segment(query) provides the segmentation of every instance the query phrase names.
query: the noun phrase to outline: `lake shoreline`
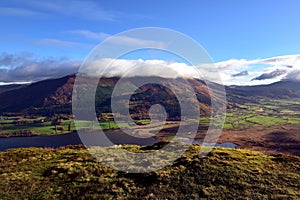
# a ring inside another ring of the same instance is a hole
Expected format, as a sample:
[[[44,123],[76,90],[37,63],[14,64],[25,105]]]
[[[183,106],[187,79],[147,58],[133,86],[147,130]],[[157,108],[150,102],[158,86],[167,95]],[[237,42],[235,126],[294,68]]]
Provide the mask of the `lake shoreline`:
[[[39,147],[42,148],[58,148],[71,145],[77,145],[94,146],[92,145],[101,146],[111,146],[111,144],[116,145],[127,145],[150,146],[154,144],[163,141],[155,137],[145,138],[137,138],[126,134],[117,129],[112,130],[105,130],[106,137],[112,142],[106,144],[97,142],[99,139],[98,135],[93,132],[87,132],[86,138],[84,134],[79,134],[75,131],[68,133],[59,134],[55,135],[42,135],[19,137],[0,137],[0,151],[13,148]],[[237,146],[236,144],[232,145],[222,146],[223,143],[218,144],[207,144],[209,145],[203,144],[206,146],[218,146],[228,148],[234,148]],[[195,140],[191,142],[189,140],[188,144],[192,144],[201,145],[201,141]],[[224,142],[224,143],[231,143],[229,142]]]

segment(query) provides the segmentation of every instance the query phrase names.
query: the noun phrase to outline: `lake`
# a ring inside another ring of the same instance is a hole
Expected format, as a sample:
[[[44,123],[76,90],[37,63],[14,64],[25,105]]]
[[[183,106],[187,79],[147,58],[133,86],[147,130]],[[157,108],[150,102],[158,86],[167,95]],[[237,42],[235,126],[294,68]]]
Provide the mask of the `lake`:
[[[82,144],[82,138],[87,146],[109,146],[109,144],[104,142],[103,141],[100,145],[98,141],[100,137],[94,132],[89,132],[82,134],[80,138],[78,133],[75,132],[71,133],[65,134],[46,136],[19,137],[0,138],[0,151],[12,148],[31,147],[45,147],[56,148],[69,145],[78,145]],[[119,130],[109,130],[104,132],[112,143],[116,144],[133,144],[143,146],[149,146],[154,144],[159,141],[152,137],[146,138],[140,138],[131,136],[126,134]],[[238,145],[230,142],[226,142],[218,144],[212,144],[206,143],[202,144],[202,142],[194,141],[193,140],[193,144],[198,144],[208,146],[218,146],[226,148],[234,148]],[[182,142],[187,142],[186,139],[188,138],[182,138]]]
[[[45,147],[56,148],[69,145],[78,145],[83,144],[77,132],[65,134],[46,136],[19,137],[0,138],[0,151],[12,148],[31,147]],[[109,138],[114,144],[134,144],[144,146],[152,145],[158,142],[154,137],[146,138],[138,138],[125,134],[120,131],[116,130],[104,131]],[[97,138],[94,133],[87,132],[89,133],[85,133],[87,137],[83,137],[89,139],[89,141],[85,141],[85,144],[92,145],[99,145],[97,142]],[[103,146],[108,146],[104,144]]]

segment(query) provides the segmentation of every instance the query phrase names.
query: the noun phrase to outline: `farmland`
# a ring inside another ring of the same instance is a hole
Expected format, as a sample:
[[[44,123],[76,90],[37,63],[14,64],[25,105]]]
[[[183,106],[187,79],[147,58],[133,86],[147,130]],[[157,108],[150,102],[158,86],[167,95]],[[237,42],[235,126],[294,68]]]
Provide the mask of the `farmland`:
[[[269,127],[279,125],[300,125],[300,99],[281,100],[261,99],[259,104],[250,103],[242,104],[237,104],[227,109],[226,118],[223,128],[225,129],[233,129],[257,126],[262,126]],[[60,118],[59,123],[55,122],[56,118],[54,116],[50,119],[44,116],[1,116],[0,123],[0,136],[5,136],[22,135],[22,133],[31,133],[31,135],[48,135],[66,133],[75,131],[76,129],[74,121],[70,116],[66,118],[62,117]],[[113,129],[121,127],[128,127],[129,125],[125,122],[118,125],[111,119],[107,120],[99,120],[99,126],[94,122],[83,120],[78,120],[77,123],[79,129],[82,127],[91,127],[96,129],[101,127],[103,129]],[[209,117],[200,117],[200,125],[208,126],[210,121]],[[149,123],[149,120],[134,120],[139,125],[144,125]]]
[[[233,129],[237,127],[258,126],[260,125],[268,127],[276,125],[286,125],[290,124],[299,125],[300,123],[300,99],[279,100],[265,99],[261,99],[259,103],[234,104],[235,106],[227,110],[226,118],[224,126],[225,129]]]
[[[77,123],[78,127],[76,127],[73,119],[60,120],[58,124],[53,123],[53,121],[47,121],[45,117],[30,118],[26,118],[19,116],[15,117],[2,117],[2,120],[0,120],[0,137],[22,136],[45,135],[53,135],[67,133],[75,131],[83,127],[90,127],[94,129],[100,128],[105,129],[113,129],[124,126],[125,127],[129,125],[122,123],[118,126],[115,122],[109,121],[100,121],[98,126],[95,122],[84,120],[78,120]]]

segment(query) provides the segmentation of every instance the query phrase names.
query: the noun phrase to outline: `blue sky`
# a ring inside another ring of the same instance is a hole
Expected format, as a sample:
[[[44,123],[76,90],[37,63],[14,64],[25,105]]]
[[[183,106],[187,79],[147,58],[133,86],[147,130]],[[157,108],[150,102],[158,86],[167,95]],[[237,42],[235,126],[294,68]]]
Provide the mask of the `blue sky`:
[[[75,65],[75,61],[81,61],[87,56],[94,46],[109,36],[129,29],[149,26],[170,28],[190,36],[205,48],[215,63],[236,60],[245,60],[249,61],[284,56],[300,54],[300,1],[296,0],[251,0],[246,1],[238,0],[194,0],[186,1],[152,0],[100,1],[25,1],[11,0],[11,1],[0,1],[0,22],[2,26],[0,33],[0,51],[2,55],[1,59],[9,54],[14,60],[23,59],[27,64],[31,61],[39,65],[42,59],[64,64],[68,61]],[[269,71],[261,68],[261,64],[259,60],[249,69],[249,62],[243,70],[253,71],[252,76],[246,77],[248,81],[261,73],[268,73],[277,69],[279,65],[271,64]],[[2,62],[2,68],[17,68],[13,62],[9,64]],[[10,75],[6,76],[0,82],[9,82]],[[228,83],[237,84],[242,80],[234,81],[233,77]],[[286,65],[293,65],[299,61],[294,59],[292,64],[290,60]],[[231,70],[233,74],[239,72],[234,65],[235,70]],[[24,52],[30,56],[24,59]],[[11,81],[19,81],[15,76]],[[19,80],[26,81],[26,77]],[[33,77],[27,81],[34,81]],[[242,78],[236,75],[235,79]],[[10,74],[15,73],[11,70]]]

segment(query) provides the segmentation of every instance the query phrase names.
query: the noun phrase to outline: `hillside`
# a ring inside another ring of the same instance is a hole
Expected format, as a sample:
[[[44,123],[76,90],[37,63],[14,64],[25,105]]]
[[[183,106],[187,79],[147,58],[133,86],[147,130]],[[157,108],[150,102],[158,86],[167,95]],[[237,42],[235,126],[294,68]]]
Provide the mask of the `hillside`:
[[[71,113],[71,103],[73,87],[75,79],[75,76],[67,76],[58,79],[46,80],[23,86],[23,87],[1,93],[0,96],[0,112],[30,113],[45,114],[58,113],[62,112]],[[166,107],[171,106],[173,109],[177,101],[175,96],[169,89],[153,84],[149,84],[143,86],[133,94],[131,100],[132,104],[131,111],[135,118],[141,118],[146,115],[148,109],[155,103],[163,103]],[[110,78],[103,78],[99,82],[96,94],[96,109],[98,113],[105,112],[110,112],[110,104],[112,91],[119,78],[117,77]],[[202,114],[206,115],[210,115],[210,96],[206,86],[202,81],[189,79],[196,92],[199,102],[194,102],[199,104]],[[163,79],[164,83],[175,90],[180,94],[185,94],[185,89],[184,82],[179,80],[175,86],[173,79]],[[134,87],[133,78],[127,78],[125,81],[124,87]],[[82,83],[82,87],[88,91],[88,83]],[[174,111],[171,117],[175,117],[179,116],[178,111]],[[156,77],[142,77],[144,80],[148,78],[150,80]],[[121,95],[120,99],[124,98]]]
[[[94,159],[85,149],[77,147],[71,147],[56,149],[43,149],[33,148],[8,150],[0,153],[0,199],[6,199],[197,199],[201,198],[210,199],[300,199],[299,187],[300,181],[300,158],[281,155],[270,156],[246,150],[225,149],[217,148],[206,157],[198,158],[199,146],[191,146],[188,152],[175,161],[173,165],[154,172],[142,174],[130,174],[116,171],[98,163]],[[131,151],[141,151],[142,147],[132,146],[122,146]]]
[[[71,104],[73,87],[75,79],[74,75],[56,79],[46,80],[27,85],[22,85],[0,86],[0,113],[6,112],[10,112],[30,114],[51,115],[54,113],[66,113],[71,114]],[[184,82],[179,78],[174,81],[174,79],[161,78],[166,86],[167,84],[173,91],[167,88],[154,84],[148,84],[141,87],[131,96],[131,112],[134,118],[146,118],[149,109],[153,104],[160,103],[166,107],[166,110],[172,111],[171,117],[176,118],[181,115],[175,108],[178,102],[173,92],[184,95],[186,91]],[[300,98],[300,90],[299,83],[293,82],[281,81],[270,85],[250,86],[235,86],[225,87],[229,104],[251,102],[257,102],[259,98],[268,98],[277,99],[296,98]],[[111,78],[102,78],[99,82],[96,95],[96,108],[98,115],[102,112],[110,112],[110,104],[112,91],[119,78],[113,77]],[[187,79],[195,91],[198,101],[192,104],[199,104],[203,116],[210,116],[210,107],[211,101],[209,92],[205,82],[197,79]],[[135,78],[125,78],[123,87],[131,87],[135,86],[134,81],[139,78],[145,81],[150,81],[158,77],[137,77]],[[215,91],[218,91],[219,84],[211,83]],[[88,78],[87,82],[82,83],[83,87],[88,89]],[[225,101],[217,96],[212,96],[217,101]],[[119,96],[120,101],[125,97]]]
[[[33,107],[42,107],[47,106],[48,102],[47,99],[56,94],[60,89],[65,87],[63,86],[68,83],[68,81],[73,77],[63,77],[63,78],[47,80],[42,81],[38,82],[16,89],[1,93],[0,96],[0,110],[3,112],[21,112],[29,109]],[[68,96],[67,99],[70,103],[71,93],[69,89],[65,89],[62,93]],[[72,84],[68,87],[72,88]],[[68,102],[60,102],[64,104]],[[63,96],[59,98],[65,98]]]
[[[6,92],[22,88],[27,86],[27,84],[9,84],[7,85],[0,85],[0,94]]]
[[[266,85],[246,86],[232,86],[232,88],[233,88],[246,91],[262,91],[268,89],[274,90],[279,89],[281,89],[292,92],[298,92],[300,91],[300,87],[299,82],[293,81],[284,80],[282,81],[281,81]],[[278,94],[280,93],[278,92],[277,92]],[[258,94],[253,94],[256,95]]]
[[[291,81],[281,81],[266,85],[246,86],[232,86],[226,87],[226,91],[228,96],[229,101],[236,102],[236,103],[255,102],[260,98],[257,97],[266,98],[277,99],[298,98],[300,97],[300,86],[299,82]]]

